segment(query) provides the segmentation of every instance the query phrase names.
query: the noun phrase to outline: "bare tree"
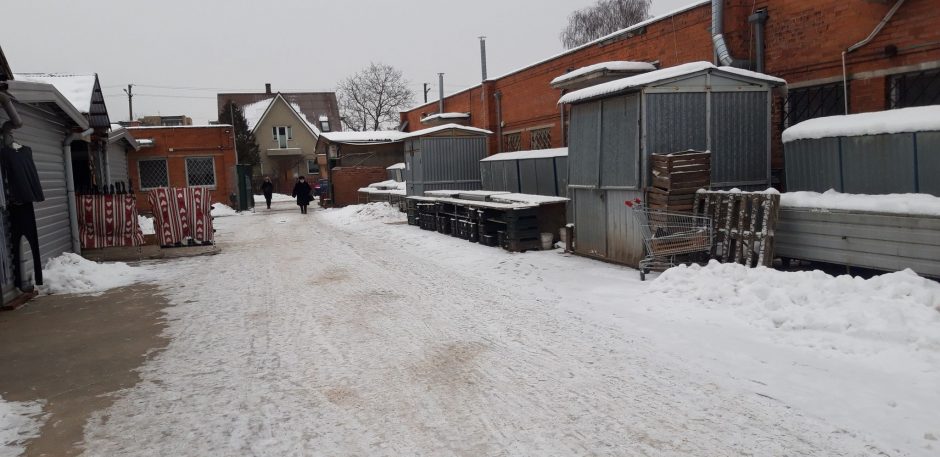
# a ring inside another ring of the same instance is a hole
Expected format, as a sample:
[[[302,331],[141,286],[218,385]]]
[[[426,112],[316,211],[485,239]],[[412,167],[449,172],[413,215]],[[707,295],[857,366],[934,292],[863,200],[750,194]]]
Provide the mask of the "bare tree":
[[[596,4],[574,12],[569,15],[568,24],[560,35],[560,40],[567,49],[573,48],[605,36],[645,20],[649,17],[650,0],[599,0]]]
[[[371,63],[368,67],[341,81],[338,85],[337,91],[339,107],[345,124],[348,129],[358,131],[392,128],[399,123],[399,112],[411,105],[415,93],[408,87],[408,81],[403,78],[402,72],[389,65],[380,63]]]

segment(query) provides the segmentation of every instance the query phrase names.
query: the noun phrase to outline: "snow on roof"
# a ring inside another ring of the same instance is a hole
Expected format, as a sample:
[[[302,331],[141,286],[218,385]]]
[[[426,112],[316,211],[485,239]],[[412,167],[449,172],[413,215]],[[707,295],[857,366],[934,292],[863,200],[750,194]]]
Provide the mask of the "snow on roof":
[[[138,139],[137,141],[139,145],[144,146],[151,146],[155,143],[153,139]]]
[[[94,91],[97,76],[93,74],[44,73],[17,73],[13,75],[16,80],[29,81],[50,84],[54,86],[72,105],[84,114],[90,113],[92,96]]]
[[[203,128],[229,128],[233,127],[229,124],[209,124],[207,125],[193,125],[171,126],[137,126],[125,127],[129,130],[135,130],[158,129],[170,129]]]
[[[497,161],[514,160],[533,159],[559,157],[568,157],[568,148],[556,148],[554,149],[534,150],[509,152],[496,154],[483,159],[480,161]]]
[[[584,44],[561,52],[533,63],[513,70],[494,78],[488,78],[488,80],[493,80],[500,79],[559,58],[608,41],[622,35],[630,33],[655,23],[686,12],[693,9],[709,4],[712,0],[700,0],[695,2],[641,22],[635,24],[631,26],[614,32],[610,34]],[[481,84],[477,84],[454,93],[449,96],[452,96],[472,89],[481,86]],[[431,102],[418,105],[404,111],[411,111],[418,108],[431,105],[438,102]]]
[[[630,61],[609,61],[587,66],[574,70],[563,75],[559,76],[552,80],[550,84],[556,84],[564,82],[598,71],[604,70],[608,71],[639,72],[655,71],[656,67],[650,63]]]
[[[421,119],[421,122],[425,122],[437,119],[465,119],[470,118],[470,113],[446,112],[444,113],[439,113],[430,115]]]
[[[928,131],[940,131],[940,105],[930,105],[932,106],[915,107],[876,112],[824,117],[807,120],[784,130],[782,137],[783,143],[806,139],[817,139],[830,137],[871,135]]]
[[[403,169],[407,168],[406,167],[405,163],[397,163],[385,168],[388,170]]]
[[[645,73],[601,84],[572,92],[564,96],[559,100],[559,104],[573,103],[648,85],[659,82],[704,71],[717,71],[742,76],[753,79],[765,81],[776,84],[786,84],[785,80],[756,72],[730,67],[717,67],[710,62],[698,61],[679,65]]]
[[[503,203],[515,203],[536,204],[559,203],[566,202],[570,199],[564,197],[550,196],[530,194],[512,193],[493,195],[489,198],[494,202]]]
[[[490,134],[494,133],[488,130],[451,123],[434,127],[424,129],[408,133],[404,138],[408,138],[426,135],[446,130],[452,129],[475,133]]]
[[[303,113],[299,104],[295,102],[289,102],[279,93],[270,98],[243,106],[242,110],[247,122],[249,130],[254,131],[258,125],[277,99],[281,99],[291,107],[298,119],[304,123],[306,127],[318,137],[322,134],[315,124],[309,121]]]
[[[328,116],[324,115],[320,115],[318,120],[321,122],[328,122],[329,120]]]
[[[325,132],[320,135],[333,142],[344,143],[371,143],[394,142],[400,141],[409,135],[407,132],[402,132],[395,130],[390,131],[359,131]]]
[[[940,197],[927,194],[896,194],[874,195],[840,193],[834,190],[829,190],[824,193],[808,192],[809,191],[790,192],[781,194],[781,207],[788,208],[798,208],[820,210],[862,211],[869,212],[940,217]]]

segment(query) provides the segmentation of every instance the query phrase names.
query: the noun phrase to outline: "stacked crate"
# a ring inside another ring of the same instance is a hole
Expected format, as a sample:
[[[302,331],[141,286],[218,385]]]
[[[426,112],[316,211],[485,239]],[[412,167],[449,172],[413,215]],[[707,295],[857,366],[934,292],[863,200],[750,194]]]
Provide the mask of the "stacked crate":
[[[711,152],[690,151],[667,154],[651,154],[652,177],[651,186],[646,190],[649,209],[676,212],[691,212],[695,203],[695,195],[698,189],[708,189],[711,183]]]

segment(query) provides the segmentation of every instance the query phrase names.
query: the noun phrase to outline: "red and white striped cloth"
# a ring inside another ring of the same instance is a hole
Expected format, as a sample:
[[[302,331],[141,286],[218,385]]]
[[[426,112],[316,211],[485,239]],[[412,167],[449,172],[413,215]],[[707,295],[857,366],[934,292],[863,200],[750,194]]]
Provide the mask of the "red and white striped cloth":
[[[83,195],[78,197],[78,203],[79,235],[82,248],[93,249],[112,247],[139,246],[143,244],[143,235],[139,227],[136,200],[133,195]]]
[[[161,246],[172,246],[178,244],[188,244],[188,240],[193,239],[196,243],[211,242],[214,238],[211,213],[211,194],[207,188],[198,187],[190,188],[160,188],[149,191],[149,199],[154,216],[154,229]]]

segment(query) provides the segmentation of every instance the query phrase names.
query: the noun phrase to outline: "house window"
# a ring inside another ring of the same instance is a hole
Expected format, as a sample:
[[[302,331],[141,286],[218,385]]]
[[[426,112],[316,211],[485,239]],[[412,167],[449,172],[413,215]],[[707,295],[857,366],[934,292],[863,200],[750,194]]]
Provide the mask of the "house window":
[[[330,132],[331,130],[329,119],[327,116],[320,116],[319,118],[320,130],[323,132]]]
[[[272,128],[273,137],[274,141],[278,143],[278,148],[283,149],[288,148],[288,140],[293,139],[291,126],[277,126]]]
[[[798,88],[789,90],[784,104],[785,112],[782,120],[784,128],[791,126],[803,121],[820,117],[845,114],[844,87],[842,82],[830,84]]]
[[[164,187],[168,187],[168,169],[166,159],[148,159],[148,160],[138,160],[138,168],[140,184],[142,190]]]
[[[214,187],[216,183],[214,164],[214,159],[211,157],[188,157],[186,160],[187,186],[205,186]]]
[[[510,133],[504,134],[504,152],[512,152],[521,150],[521,143],[522,135],[520,131],[515,133]]]
[[[317,161],[318,160],[307,160],[307,169],[308,174],[313,175],[318,175],[319,173],[319,165]]]
[[[925,71],[893,75],[889,77],[888,91],[889,107],[893,109],[940,104],[940,70]]]
[[[549,149],[552,147],[551,136],[551,128],[542,128],[540,129],[535,129],[530,131],[530,147],[532,150]]]

